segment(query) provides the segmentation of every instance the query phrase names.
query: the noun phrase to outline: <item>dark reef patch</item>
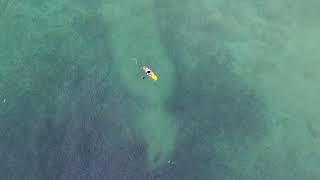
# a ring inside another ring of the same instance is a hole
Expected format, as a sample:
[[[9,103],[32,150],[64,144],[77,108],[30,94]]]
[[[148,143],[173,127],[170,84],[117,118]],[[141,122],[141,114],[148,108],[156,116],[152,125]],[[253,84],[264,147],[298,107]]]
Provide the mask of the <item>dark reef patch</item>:
[[[258,142],[267,134],[266,107],[252,89],[246,85],[239,77],[235,76],[230,69],[230,64],[232,57],[215,42],[215,32],[208,22],[202,22],[205,26],[191,20],[200,20],[202,17],[191,17],[191,7],[189,1],[181,3],[169,1],[155,1],[156,16],[163,46],[166,50],[168,56],[172,61],[175,66],[175,92],[167,103],[168,109],[175,115],[178,128],[178,137],[175,154],[173,158],[177,165],[165,179],[208,179],[214,177],[218,179],[226,179],[234,177],[242,178],[244,176],[231,171],[233,170],[227,166],[227,161],[226,157],[219,157],[213,152],[217,151],[214,145],[215,140],[225,142],[235,149],[249,139],[253,143]],[[199,34],[207,37],[198,38]]]
[[[146,154],[146,146],[139,136],[132,131],[129,123],[135,116],[135,102],[130,100],[131,96],[124,87],[120,85],[115,77],[111,77],[113,73],[112,65],[113,57],[108,32],[109,26],[97,16],[82,16],[72,21],[73,31],[46,33],[40,40],[38,49],[22,56],[24,64],[16,67],[18,72],[23,76],[19,76],[20,82],[25,82],[20,89],[12,89],[8,95],[10,104],[1,115],[2,121],[0,139],[1,143],[0,166],[1,178],[6,179],[144,179],[152,176],[146,170],[145,160]]]

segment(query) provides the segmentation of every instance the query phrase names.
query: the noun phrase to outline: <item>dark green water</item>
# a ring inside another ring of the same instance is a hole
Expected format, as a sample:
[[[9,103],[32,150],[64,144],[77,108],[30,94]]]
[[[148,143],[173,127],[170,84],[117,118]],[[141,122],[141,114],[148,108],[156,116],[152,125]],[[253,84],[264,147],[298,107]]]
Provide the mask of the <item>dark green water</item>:
[[[160,179],[168,180],[317,180],[320,176],[320,123],[319,98],[320,62],[318,10],[320,2],[313,0],[303,2],[279,0],[261,1],[246,0],[242,2],[214,0],[184,1],[157,0],[153,1],[68,0],[43,1],[37,0],[1,0],[0,6],[0,179],[41,179],[69,179],[146,180]],[[131,58],[137,58],[140,63],[150,66],[160,78],[157,82],[141,78],[143,73]]]

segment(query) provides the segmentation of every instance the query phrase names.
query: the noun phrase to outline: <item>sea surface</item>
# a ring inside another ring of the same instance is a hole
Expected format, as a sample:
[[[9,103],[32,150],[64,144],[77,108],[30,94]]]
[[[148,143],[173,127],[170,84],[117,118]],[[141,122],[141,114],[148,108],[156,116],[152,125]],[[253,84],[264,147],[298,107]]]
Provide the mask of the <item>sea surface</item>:
[[[241,0],[79,0],[0,0],[0,180],[208,180],[320,180],[320,45],[320,27],[319,14],[320,1],[314,0]],[[140,65],[146,65],[156,73],[159,79],[155,81],[145,77]]]

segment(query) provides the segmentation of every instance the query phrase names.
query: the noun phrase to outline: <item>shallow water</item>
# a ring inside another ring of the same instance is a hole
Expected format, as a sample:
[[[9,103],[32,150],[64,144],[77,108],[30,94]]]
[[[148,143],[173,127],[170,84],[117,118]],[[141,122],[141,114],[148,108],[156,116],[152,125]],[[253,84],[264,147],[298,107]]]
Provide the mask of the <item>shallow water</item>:
[[[309,0],[304,2],[279,0],[261,1],[246,0],[241,2],[216,0],[156,1],[113,1],[99,0],[87,1],[57,0],[52,2],[33,0],[23,1],[5,0],[0,2],[0,125],[0,176],[4,179],[182,179],[219,179],[224,180],[241,179],[282,179],[318,179],[320,162],[319,150],[320,124],[318,105],[320,57],[319,40],[320,24],[318,20],[319,1]],[[157,82],[142,78],[143,74],[132,58],[137,58],[140,63],[150,66],[160,78]]]

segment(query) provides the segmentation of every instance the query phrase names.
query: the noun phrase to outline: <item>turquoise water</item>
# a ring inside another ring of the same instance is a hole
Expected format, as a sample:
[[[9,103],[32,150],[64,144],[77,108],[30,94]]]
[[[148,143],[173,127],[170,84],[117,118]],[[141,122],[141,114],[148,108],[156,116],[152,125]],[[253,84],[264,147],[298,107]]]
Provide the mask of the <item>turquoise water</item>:
[[[26,1],[2,0],[0,7],[0,178],[5,179],[113,179],[223,180],[270,180],[299,179],[316,180],[320,175],[319,139],[320,135],[319,96],[320,62],[318,11],[319,1],[309,0],[304,2],[279,0],[259,1],[246,0],[241,2],[216,0],[156,1],[109,1],[103,0],[83,1],[62,0],[48,1],[30,0]],[[142,80],[143,73],[131,58],[137,58],[139,63],[148,65],[157,73],[159,80],[154,82],[149,79]]]

